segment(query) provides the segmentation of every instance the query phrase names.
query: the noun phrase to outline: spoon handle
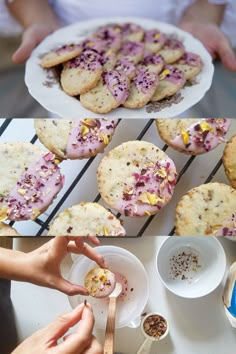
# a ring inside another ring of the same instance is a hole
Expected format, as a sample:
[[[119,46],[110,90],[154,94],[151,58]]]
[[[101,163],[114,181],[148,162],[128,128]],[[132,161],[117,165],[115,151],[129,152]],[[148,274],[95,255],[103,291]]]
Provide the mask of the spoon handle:
[[[109,307],[107,320],[105,337],[104,348],[104,354],[113,354],[114,352],[114,337],[115,325],[116,305],[116,298],[111,297],[109,303]]]

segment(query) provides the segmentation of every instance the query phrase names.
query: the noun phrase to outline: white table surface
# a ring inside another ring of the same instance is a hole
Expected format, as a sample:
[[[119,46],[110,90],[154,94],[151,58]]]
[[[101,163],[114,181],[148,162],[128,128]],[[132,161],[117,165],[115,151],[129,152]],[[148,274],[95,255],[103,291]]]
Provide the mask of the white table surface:
[[[135,254],[141,261],[145,267],[150,281],[150,295],[148,303],[145,309],[146,312],[157,311],[163,314],[170,322],[170,335],[161,342],[153,344],[151,354],[236,354],[236,330],[231,327],[224,313],[221,299],[224,281],[213,293],[203,298],[192,300],[188,300],[175,296],[164,288],[157,275],[155,261],[157,251],[164,238],[144,236],[138,239],[116,239],[102,240],[101,244],[111,244],[123,247]],[[45,326],[58,315],[71,309],[66,295],[54,290],[39,287],[24,283],[12,282],[12,297],[20,340],[24,339],[37,330]],[[115,351],[127,354],[135,354],[144,339],[140,329],[123,328],[116,331]],[[33,250],[47,240],[42,238],[30,240],[22,239],[14,240],[14,248],[25,251]],[[228,267],[236,258],[236,243],[225,239],[220,239],[226,252]],[[62,266],[62,272],[66,277],[72,263],[71,259],[68,255]],[[104,338],[104,331],[94,331],[102,343]]]

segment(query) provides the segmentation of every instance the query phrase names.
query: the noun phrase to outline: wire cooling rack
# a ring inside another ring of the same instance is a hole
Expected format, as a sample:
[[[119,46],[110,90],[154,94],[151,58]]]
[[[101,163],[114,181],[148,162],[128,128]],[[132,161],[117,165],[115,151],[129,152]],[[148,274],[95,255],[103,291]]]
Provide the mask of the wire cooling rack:
[[[143,235],[157,236],[160,235],[175,235],[174,223],[175,207],[182,195],[195,186],[212,181],[216,181],[229,184],[224,172],[221,159],[225,143],[222,144],[212,151],[206,154],[198,156],[191,156],[180,153],[163,143],[159,136],[153,119],[133,120],[124,119],[119,121],[111,143],[106,148],[105,153],[119,144],[125,141],[132,140],[145,140],[153,143],[159,147],[169,155],[174,161],[176,165],[178,173],[178,178],[173,199],[158,214],[143,218],[131,218],[118,214],[111,210],[116,216],[122,218],[128,237],[139,237]],[[50,223],[59,212],[74,204],[84,201],[94,201],[108,207],[97,192],[96,173],[97,167],[104,154],[100,154],[95,157],[85,160],[63,161],[60,165],[62,172],[65,176],[66,182],[63,188],[47,211],[39,217],[32,221],[14,222],[10,222],[17,230],[21,235],[36,236],[46,236]],[[33,127],[33,119],[0,119],[0,141],[29,141],[33,144],[41,145]],[[230,137],[236,133],[236,120],[232,119],[231,127],[226,137]]]

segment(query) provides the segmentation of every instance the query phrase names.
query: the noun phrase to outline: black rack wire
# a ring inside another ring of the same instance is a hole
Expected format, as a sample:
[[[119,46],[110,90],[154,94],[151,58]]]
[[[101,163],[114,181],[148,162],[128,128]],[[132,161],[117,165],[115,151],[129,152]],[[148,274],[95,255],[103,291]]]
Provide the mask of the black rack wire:
[[[86,163],[75,178],[69,187],[55,205],[55,206],[45,221],[44,221],[38,217],[33,221],[38,224],[40,228],[35,236],[41,236],[47,230],[49,230],[49,225],[52,220],[55,216],[60,208],[72,192],[77,185],[96,157],[96,156],[88,159]],[[177,185],[181,179],[188,169],[196,157],[197,156],[191,156],[184,165],[178,175]],[[220,168],[222,164],[222,159],[220,158],[204,182],[205,183],[209,183],[214,177],[217,172]],[[155,217],[157,215],[153,215],[148,217],[138,232],[136,237],[141,237],[144,233]],[[135,140],[141,140],[152,125],[155,119],[149,119],[147,123]],[[9,118],[4,120],[4,121],[0,127],[0,137],[9,126],[13,119]],[[30,141],[33,145],[37,141],[38,137],[35,134]],[[170,236],[174,235],[175,231],[175,227],[172,227],[168,234]],[[101,197],[99,193],[94,199],[93,202],[99,202]],[[165,144],[162,148],[163,152],[168,149],[168,145]],[[14,221],[10,221],[10,226],[14,225]],[[121,215],[118,213],[116,216],[119,218]],[[136,235],[132,235],[132,237]]]

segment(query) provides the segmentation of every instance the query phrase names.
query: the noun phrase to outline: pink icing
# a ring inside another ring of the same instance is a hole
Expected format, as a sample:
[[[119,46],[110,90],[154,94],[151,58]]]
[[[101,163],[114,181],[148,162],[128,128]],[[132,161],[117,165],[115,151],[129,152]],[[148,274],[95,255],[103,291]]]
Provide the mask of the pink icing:
[[[35,160],[31,162],[17,182],[16,185],[5,200],[8,205],[8,220],[27,220],[34,217],[33,210],[37,209],[42,212],[47,207],[63,186],[64,180],[64,176],[61,175],[60,170],[53,160],[56,157],[51,153],[46,153],[48,154],[39,155]]]
[[[78,120],[76,124],[72,129],[69,135],[67,144],[66,153],[67,157],[72,159],[79,158],[83,158],[89,156],[87,155],[95,154],[98,149],[104,144],[102,136],[105,134],[110,138],[113,134],[117,124],[118,124],[118,119],[109,120],[104,118],[100,119],[93,119],[96,124],[94,127],[87,125],[85,121]],[[83,137],[81,133],[81,128],[83,124],[89,128],[89,132]]]
[[[164,45],[164,49],[170,49],[175,50],[182,49],[180,50],[184,49],[184,45],[177,39],[173,38],[167,38],[167,39]]]
[[[129,80],[126,75],[120,72],[121,71],[111,70],[111,71],[104,73],[103,74],[103,78],[105,83],[117,102],[121,104],[125,102],[128,97],[129,93]]]
[[[154,213],[158,211],[167,204],[172,197],[177,175],[176,170],[174,163],[168,156],[165,160],[151,164],[146,169],[142,169],[138,172],[132,175],[133,183],[128,186],[129,190],[127,190],[127,185],[128,184],[124,183],[124,187],[123,198],[116,201],[116,208],[119,212],[128,216],[143,216],[147,214],[144,212]],[[158,201],[155,206],[148,203],[144,203],[139,201],[140,194],[147,192],[156,195],[163,199]],[[161,177],[158,173],[161,169],[165,170],[167,174],[165,177]],[[169,181],[167,177],[170,179]]]
[[[132,23],[125,23],[118,26],[119,29],[120,27],[121,33],[123,36],[127,36],[134,33],[138,32],[143,31],[142,27],[136,24]]]
[[[122,291],[118,298],[117,299],[118,303],[120,301],[124,301],[127,296],[128,296],[129,292],[131,292],[135,290],[136,289],[131,288],[126,277],[122,274],[118,272],[113,272],[113,273],[115,276],[115,281],[120,283],[122,286]],[[107,299],[107,303],[109,300],[110,299]]]
[[[126,40],[125,42],[124,40],[120,49],[120,54],[123,56],[134,56],[138,55],[144,51],[144,44],[140,42],[134,41],[130,41]]]
[[[226,134],[229,128],[231,123],[230,119],[224,118],[209,118],[205,119],[203,118],[196,123],[190,126],[186,131],[189,137],[189,141],[187,145],[184,144],[183,139],[181,134],[177,135],[172,141],[173,145],[190,152],[203,153],[207,152],[215,148],[219,143],[223,141],[223,138]],[[201,131],[200,123],[205,121],[212,129],[213,127],[214,132],[208,131],[209,130]]]
[[[106,45],[106,49],[114,48],[118,48],[120,47],[121,39],[121,34],[116,32],[115,30],[116,29],[111,26],[107,26],[105,27],[100,29],[96,31],[93,35],[93,37],[98,38],[104,41],[105,45]]]
[[[194,53],[187,52],[175,63],[178,64],[186,64],[192,66],[202,66],[203,64],[201,59],[200,56]]]
[[[136,71],[136,75],[133,81],[139,91],[142,91],[143,93],[147,93],[153,86],[156,82],[157,78],[157,75],[153,72],[143,67],[138,67]]]
[[[86,70],[93,71],[98,69],[101,68],[101,63],[102,59],[100,55],[100,54],[91,49],[87,49],[83,51],[80,56],[78,56],[68,62],[68,67],[71,68],[78,68]]]
[[[61,47],[55,50],[55,52],[59,54],[61,53],[65,53],[73,51],[77,49],[78,47],[78,49],[81,48],[81,44],[76,44],[78,45],[72,44],[68,45],[64,45]]]
[[[145,34],[144,41],[150,43],[164,43],[166,40],[166,35],[158,30],[156,29],[151,29],[153,30],[149,30],[145,31]],[[156,35],[158,35],[158,38],[155,38]]]
[[[136,71],[135,65],[131,61],[124,57],[124,58],[119,59],[115,67],[115,70],[120,71],[124,73],[129,77],[134,75]]]
[[[170,82],[176,85],[184,85],[184,84],[186,80],[185,80],[183,72],[171,65],[165,65],[163,69],[164,72],[164,70],[168,70],[171,72],[165,76],[163,80],[169,81]],[[162,71],[159,77],[160,78],[160,82],[162,80],[160,77],[162,75]]]
[[[164,64],[164,60],[162,56],[158,54],[148,53],[147,52],[144,56],[144,58],[142,62],[141,63],[141,64],[146,65],[155,65]]]
[[[81,45],[84,50],[86,49],[90,49],[94,50],[100,54],[100,53],[105,51],[106,47],[106,43],[105,41],[98,38],[86,38],[81,44]]]
[[[236,214],[232,214],[232,216],[228,219],[224,221],[222,226],[217,232],[215,235],[216,236],[236,236]]]

